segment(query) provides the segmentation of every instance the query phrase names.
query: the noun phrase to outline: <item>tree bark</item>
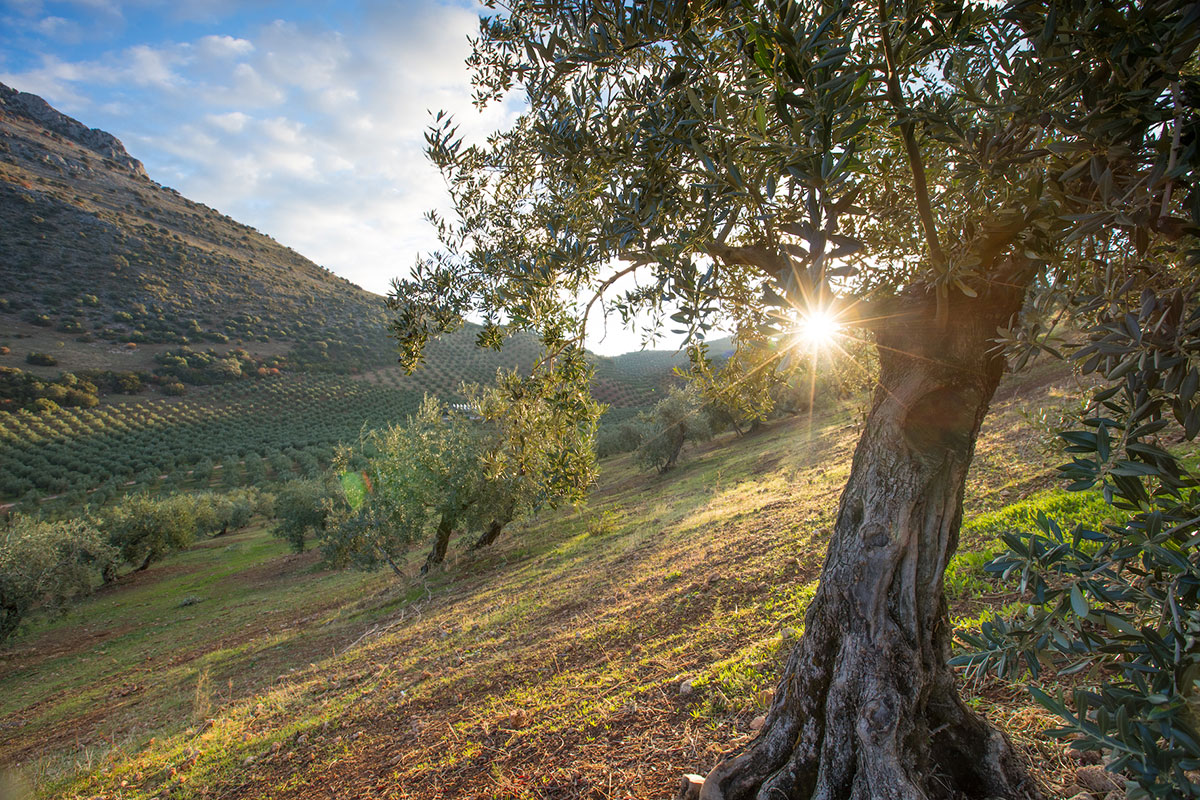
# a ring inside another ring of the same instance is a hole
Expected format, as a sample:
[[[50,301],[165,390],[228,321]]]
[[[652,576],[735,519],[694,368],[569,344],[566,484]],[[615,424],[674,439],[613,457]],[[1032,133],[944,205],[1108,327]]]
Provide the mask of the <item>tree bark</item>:
[[[497,540],[504,529],[513,519],[516,514],[517,503],[514,499],[506,505],[501,511],[489,524],[485,530],[472,546],[471,550],[477,550],[491,545]]]
[[[472,551],[482,549],[491,545],[497,540],[507,523],[499,519],[492,520],[484,531],[471,547]]]
[[[676,464],[679,456],[686,441],[685,434],[682,424],[680,424],[668,429],[671,436],[671,451],[666,461],[658,470],[659,474],[664,474],[672,469]]]
[[[448,513],[442,513],[435,534],[434,545],[419,573],[425,575],[433,568],[443,563],[454,524],[454,516]]]
[[[1028,800],[1042,797],[1004,735],[970,712],[958,697],[955,674],[947,666],[952,634],[942,587],[945,568],[957,545],[965,482],[978,431],[1005,366],[992,341],[997,327],[1019,310],[1024,291],[1020,281],[1018,285],[997,283],[975,300],[958,295],[941,322],[930,298],[907,298],[897,313],[874,325],[881,371],[873,407],[856,450],[817,592],[807,613],[804,636],[791,653],[764,727],[755,741],[717,765],[706,779],[700,796],[705,800],[800,798],[818,800],[1013,798]]]

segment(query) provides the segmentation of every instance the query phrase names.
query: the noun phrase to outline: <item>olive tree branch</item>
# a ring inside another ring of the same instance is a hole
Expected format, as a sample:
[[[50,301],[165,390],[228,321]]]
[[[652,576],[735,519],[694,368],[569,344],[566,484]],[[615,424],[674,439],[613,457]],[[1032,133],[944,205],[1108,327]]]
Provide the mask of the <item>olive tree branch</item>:
[[[942,249],[931,209],[924,165],[912,122],[907,117],[907,109],[899,79],[887,18],[887,8],[885,0],[878,0],[881,38],[886,67],[885,79],[888,98],[894,108],[901,116],[899,126],[904,142],[907,157],[913,177],[913,186],[918,212],[925,235],[933,270],[939,274],[944,274],[947,268],[945,255]]]

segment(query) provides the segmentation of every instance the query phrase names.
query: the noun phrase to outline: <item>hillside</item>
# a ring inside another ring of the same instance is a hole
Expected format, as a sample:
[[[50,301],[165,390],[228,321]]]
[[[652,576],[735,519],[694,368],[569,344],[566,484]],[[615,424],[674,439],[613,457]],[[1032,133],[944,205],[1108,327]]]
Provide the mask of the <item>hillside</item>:
[[[103,486],[106,492],[161,481],[194,488],[193,471],[203,462],[256,455],[281,466],[271,474],[282,479],[312,458],[323,463],[336,444],[412,412],[426,391],[452,400],[463,382],[488,382],[498,369],[531,364],[541,355],[538,344],[528,337],[514,336],[500,353],[475,347],[476,325],[430,344],[424,368],[408,377],[396,366],[382,299],[330,273],[273,239],[154,181],[116,138],[59,113],[40,98],[0,84],[0,502],[72,494],[72,502]],[[650,405],[661,395],[681,354],[650,353],[596,359],[595,395],[603,402],[630,410]]]
[[[17,350],[63,346],[62,368],[148,368],[160,347],[113,353],[111,345],[238,345],[261,355],[285,355],[290,366],[306,370],[357,372],[387,368],[394,360],[382,299],[337,276],[266,235],[154,181],[116,138],[59,113],[37,96],[0,86],[0,340],[29,339]],[[466,330],[430,346],[428,363],[448,376],[435,387],[491,378],[496,367],[528,362],[536,351],[536,342],[512,340],[503,355],[474,349],[475,326]],[[608,358],[596,358],[603,382],[602,399],[622,405],[643,403],[643,364],[634,365],[631,390],[619,385],[626,370]],[[678,359],[665,354],[652,357],[659,379]]]
[[[820,417],[777,422],[760,436],[716,439],[664,478],[640,473],[623,457],[603,462],[601,484],[587,506],[543,515],[518,527],[489,553],[465,555],[460,542],[448,567],[426,581],[320,569],[316,553],[290,555],[261,528],[208,542],[97,594],[66,619],[39,622],[0,657],[0,762],[18,766],[44,798],[184,798],[666,798],[683,772],[705,772],[721,754],[751,735],[815,586],[829,527],[858,432],[851,408]],[[981,571],[999,533],[1042,511],[1072,513],[1082,498],[1055,490],[1023,407],[1067,405],[1076,388],[1054,375],[1035,373],[1007,386],[985,428],[968,491],[963,545],[946,578],[953,618],[966,629],[1015,598]],[[1077,761],[1043,732],[1054,721],[1030,702],[1021,686],[992,680],[963,687],[972,705],[1006,728],[1053,797],[1074,797]],[[417,547],[407,571],[413,576],[423,552]]]
[[[9,326],[20,321],[66,333],[119,343],[288,342],[293,346],[329,342],[327,367],[349,358],[351,364],[383,364],[389,360],[381,299],[336,276],[265,235],[152,180],[118,140],[55,111],[40,98],[0,85],[0,242],[0,310]]]

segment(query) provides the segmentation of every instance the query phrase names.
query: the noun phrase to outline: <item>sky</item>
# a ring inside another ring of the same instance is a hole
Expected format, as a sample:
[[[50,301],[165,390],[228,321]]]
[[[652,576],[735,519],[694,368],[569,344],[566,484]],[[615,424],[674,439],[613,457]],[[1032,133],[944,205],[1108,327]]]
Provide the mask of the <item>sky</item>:
[[[478,31],[478,6],[465,0],[345,0],[341,2],[250,0],[0,0],[0,82],[41,96],[62,112],[118,137],[155,180],[259,230],[369,290],[385,294],[393,277],[407,273],[419,253],[434,249],[437,241],[423,214],[447,204],[443,181],[421,152],[431,112],[450,110],[468,137],[480,137],[507,124],[519,111],[519,100],[478,112],[470,102],[467,37]],[[639,348],[639,336],[610,327],[604,341],[589,335],[589,348],[609,355]]]

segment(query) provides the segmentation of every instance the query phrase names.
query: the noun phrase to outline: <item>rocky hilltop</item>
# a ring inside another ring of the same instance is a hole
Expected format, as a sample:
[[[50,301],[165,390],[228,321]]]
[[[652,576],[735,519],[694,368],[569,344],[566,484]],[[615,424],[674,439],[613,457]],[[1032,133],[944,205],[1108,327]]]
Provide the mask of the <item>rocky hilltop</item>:
[[[146,172],[141,162],[129,155],[120,141],[111,134],[96,128],[89,128],[79,121],[56,110],[39,96],[17,90],[0,83],[0,112],[16,116],[22,116],[102,157],[142,177],[146,177]],[[50,154],[43,154],[63,167],[73,171],[87,169],[81,162],[70,162]]]

